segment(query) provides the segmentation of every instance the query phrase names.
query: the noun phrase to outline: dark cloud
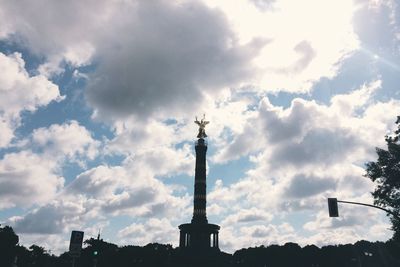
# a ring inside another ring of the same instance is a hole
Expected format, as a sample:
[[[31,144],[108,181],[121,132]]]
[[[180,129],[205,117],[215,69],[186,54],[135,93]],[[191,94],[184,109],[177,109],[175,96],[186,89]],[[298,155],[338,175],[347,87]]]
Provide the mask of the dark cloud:
[[[145,206],[147,204],[153,203],[157,196],[158,195],[157,190],[151,187],[145,187],[129,192],[128,198],[123,196],[119,198],[111,200],[107,204],[103,206],[103,210],[107,212],[113,212],[121,210],[128,209],[141,206]]]
[[[290,164],[296,166],[308,164],[325,164],[336,163],[346,159],[346,157],[363,143],[351,129],[340,127],[329,122],[324,121],[324,125],[319,125],[318,121],[327,120],[328,118],[324,113],[324,107],[318,105],[314,102],[310,102],[299,99],[294,99],[289,109],[284,113],[275,108],[266,100],[261,107],[259,119],[262,123],[262,129],[269,144],[274,145],[274,151],[272,156],[272,160],[275,164],[282,165]]]
[[[90,1],[59,1],[39,0],[34,2],[24,0],[20,1],[4,0],[1,4],[0,10],[7,24],[0,26],[5,28],[9,38],[14,39],[23,44],[30,50],[46,57],[52,57],[60,53],[64,53],[74,46],[81,46],[83,42],[90,42],[97,35],[107,33],[106,27],[111,24],[110,19],[115,17],[113,13],[117,8],[120,3],[116,3],[104,0]],[[103,28],[105,32],[98,31]]]
[[[269,236],[271,234],[271,230],[270,228],[262,227],[258,227],[251,232],[251,237],[256,238],[263,238]]]
[[[339,220],[332,220],[330,227],[333,228],[349,227],[353,227],[356,225],[358,225],[363,224],[364,220],[362,218],[365,216],[358,214],[353,214],[346,214],[346,216],[343,216],[343,214]]]
[[[204,92],[211,93],[225,86],[236,86],[245,79],[253,76],[257,71],[251,62],[266,41],[256,40],[246,45],[239,44],[223,12],[210,8],[198,1],[181,3],[163,0],[157,1],[100,1],[58,2],[45,0],[16,2],[7,0],[2,2],[1,8],[10,27],[8,37],[18,36],[18,40],[27,45],[28,49],[42,56],[47,63],[40,68],[45,74],[63,70],[59,65],[66,62],[76,67],[91,64],[86,96],[91,106],[99,113],[99,117],[106,118],[134,115],[146,118],[155,113],[179,112],[194,108],[202,103]]]
[[[72,217],[73,213],[72,211],[53,203],[43,206],[36,210],[29,213],[23,217],[15,221],[13,226],[17,233],[41,234],[54,234],[63,232],[67,218]]]
[[[399,54],[400,41],[397,35],[399,30],[398,26],[400,22],[400,5],[396,4],[395,1],[381,1],[380,3],[376,3],[376,8],[372,8],[367,4],[364,5],[357,9],[353,18],[353,23],[355,31],[363,44],[363,48],[366,49],[371,50],[372,53],[383,54]]]
[[[297,62],[292,67],[294,72],[298,72],[301,71],[307,67],[316,56],[316,52],[312,47],[310,43],[306,41],[301,41],[303,42],[298,43],[294,48],[295,51],[301,55],[301,56]]]
[[[27,197],[37,193],[36,188],[32,188],[24,186],[21,186],[21,181],[26,177],[30,175],[31,174],[27,171],[14,172],[0,172],[0,196],[5,198],[14,196],[16,195],[21,196],[25,196]]]
[[[42,157],[32,153],[24,151],[24,152],[6,154],[3,159],[0,160],[0,209],[5,208],[13,207],[17,205],[22,206],[30,206],[44,203],[51,199],[58,190],[63,185],[64,179],[56,175],[54,171],[56,168],[54,162],[49,161],[46,157]]]
[[[278,68],[278,73],[289,74],[298,73],[302,71],[307,68],[307,67],[316,56],[316,52],[312,47],[310,43],[305,40],[304,40],[300,42],[292,49],[298,54],[299,54],[299,59],[291,65],[290,66],[279,69]]]
[[[231,160],[250,153],[258,151],[273,150],[272,160],[276,165],[285,164],[291,164],[295,165],[306,164],[331,163],[337,160],[343,159],[351,152],[353,148],[357,148],[363,142],[349,129],[343,128],[330,123],[320,126],[315,122],[318,120],[328,119],[324,113],[324,107],[318,105],[314,102],[301,99],[294,99],[289,108],[284,111],[279,108],[274,106],[265,98],[261,103],[259,110],[259,116],[248,121],[243,133],[235,137],[231,144],[223,149],[221,153],[221,158]]]
[[[118,188],[118,183],[122,177],[117,177],[123,175],[118,167],[110,168],[103,166],[99,166],[89,170],[82,173],[77,176],[74,180],[67,188],[67,192],[74,194],[83,194],[90,197],[98,197],[110,195]]]
[[[294,138],[302,135],[313,122],[312,118],[315,113],[315,108],[312,104],[300,99],[294,99],[289,109],[290,113],[284,117],[280,116],[279,111],[266,100],[261,105],[259,118],[262,123],[262,131],[270,143],[275,143],[293,139]]]
[[[215,160],[218,162],[222,162],[230,160],[234,160],[239,158],[244,155],[263,149],[262,140],[262,136],[260,139],[260,134],[259,127],[256,126],[257,121],[253,120],[248,124],[252,126],[247,126],[243,133],[235,137],[233,141],[227,146],[221,147],[218,154],[216,155]],[[260,142],[253,142],[257,140]],[[254,122],[254,124],[251,123]]]
[[[356,136],[352,133],[345,129],[329,129],[315,128],[310,130],[300,142],[284,142],[279,145],[274,152],[273,161],[278,164],[288,164],[296,166],[303,166],[307,164],[314,165],[334,164],[346,160],[347,156],[357,148],[360,144]]]
[[[245,129],[241,134],[237,135],[229,145],[222,148],[218,160],[230,160],[240,158],[241,156],[256,152],[265,149],[266,141],[271,144],[275,144],[302,136],[312,123],[312,118],[315,113],[315,108],[304,100],[298,99],[294,99],[291,104],[289,116],[282,117],[280,114],[280,109],[272,105],[266,97],[260,102],[259,111],[259,116],[248,120],[246,124]]]
[[[238,222],[246,223],[247,222],[261,221],[269,219],[266,216],[262,214],[245,214],[247,215],[240,216],[237,221]]]
[[[297,175],[291,179],[290,184],[285,191],[285,195],[292,198],[304,198],[312,196],[331,189],[335,189],[337,185],[336,181],[332,177],[322,178],[313,176],[301,175]]]
[[[164,2],[141,1],[136,4],[136,8],[131,21],[117,30],[120,34],[114,34],[113,39],[104,45],[99,47],[98,56],[98,68],[90,77],[86,95],[89,103],[105,117],[113,117],[128,116],[132,114],[146,117],[155,113],[192,109],[201,103],[203,92],[211,93],[221,87],[233,85],[240,81],[253,75],[256,71],[250,64],[250,60],[255,56],[264,41],[257,40],[245,46],[239,46],[223,14],[216,10],[212,10],[197,2],[186,3],[177,5]]]
[[[150,205],[148,210],[144,215],[144,217],[165,216],[167,212],[171,207],[170,208],[170,203],[164,202],[160,202],[162,203],[158,203]]]

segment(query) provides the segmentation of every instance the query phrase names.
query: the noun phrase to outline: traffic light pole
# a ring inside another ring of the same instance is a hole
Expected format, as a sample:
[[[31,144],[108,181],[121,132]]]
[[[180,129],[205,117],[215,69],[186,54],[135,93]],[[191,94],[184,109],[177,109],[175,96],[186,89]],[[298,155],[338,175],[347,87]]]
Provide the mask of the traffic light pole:
[[[399,220],[400,220],[400,217],[393,212],[387,209],[383,208],[382,207],[369,204],[362,203],[356,202],[347,201],[337,200],[338,203],[344,203],[358,205],[366,206],[375,208],[380,209],[390,214]]]

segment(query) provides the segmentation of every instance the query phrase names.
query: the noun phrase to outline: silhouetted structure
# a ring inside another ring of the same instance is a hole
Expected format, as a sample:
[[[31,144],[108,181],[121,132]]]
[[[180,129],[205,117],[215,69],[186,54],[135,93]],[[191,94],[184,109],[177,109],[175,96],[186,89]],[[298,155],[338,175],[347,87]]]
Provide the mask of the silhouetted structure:
[[[179,247],[183,250],[194,252],[198,252],[197,255],[200,256],[204,253],[215,251],[219,252],[219,248],[218,244],[219,240],[218,235],[220,227],[215,224],[209,224],[206,215],[206,161],[207,143],[205,139],[206,136],[204,126],[210,122],[204,120],[204,118],[200,122],[196,119],[195,123],[199,124],[199,130],[198,139],[195,144],[196,158],[195,172],[194,193],[194,202],[193,217],[190,223],[179,225],[180,233],[180,238]]]
[[[400,243],[394,240],[390,240],[386,242],[377,242],[359,241],[353,244],[339,245],[331,245],[320,248],[314,245],[302,247],[295,243],[287,243],[283,246],[275,245],[246,248],[236,251],[233,255],[221,252],[209,253],[209,256],[189,262],[182,254],[187,255],[197,254],[183,253],[181,248],[174,248],[170,245],[152,243],[145,246],[120,246],[97,239],[91,238],[83,242],[87,245],[82,249],[81,257],[77,259],[75,267],[110,267],[131,267],[135,266],[146,267],[194,267],[198,266],[217,267],[304,267],[339,267],[400,267]],[[33,245],[28,248],[18,244],[19,239],[11,227],[0,225],[0,267],[71,267],[71,259],[69,251],[58,256],[52,255],[51,251],[37,245]]]

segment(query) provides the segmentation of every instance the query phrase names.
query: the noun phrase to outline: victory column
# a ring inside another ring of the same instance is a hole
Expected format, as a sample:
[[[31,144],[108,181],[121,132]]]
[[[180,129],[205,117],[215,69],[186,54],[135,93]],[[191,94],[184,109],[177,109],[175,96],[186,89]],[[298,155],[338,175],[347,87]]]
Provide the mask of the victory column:
[[[193,217],[190,223],[179,225],[180,233],[180,238],[179,247],[184,250],[189,250],[196,253],[201,256],[202,252],[213,251],[219,251],[218,241],[219,226],[215,224],[209,224],[206,215],[206,158],[207,144],[204,138],[206,139],[205,126],[210,122],[205,120],[205,115],[199,122],[196,116],[195,122],[199,127],[199,131],[197,137],[198,139],[195,144],[196,158],[194,189],[194,198],[193,202],[194,206],[193,213]]]

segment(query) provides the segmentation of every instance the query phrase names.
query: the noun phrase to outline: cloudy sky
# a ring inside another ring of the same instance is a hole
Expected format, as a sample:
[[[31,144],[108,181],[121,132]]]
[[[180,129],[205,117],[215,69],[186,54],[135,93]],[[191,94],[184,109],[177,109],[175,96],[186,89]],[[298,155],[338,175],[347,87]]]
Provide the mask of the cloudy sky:
[[[95,237],[100,229],[105,240],[118,244],[144,245],[151,242],[178,244],[178,225],[190,221],[192,213],[193,180],[195,159],[193,144],[197,133],[194,117],[205,113],[208,120],[208,220],[221,225],[220,247],[228,253],[243,247],[291,242],[321,245],[354,242],[358,240],[386,240],[392,235],[386,215],[378,210],[340,205],[341,218],[329,219],[326,201],[328,197],[372,203],[370,192],[375,186],[363,176],[365,162],[376,159],[375,147],[384,147],[384,135],[393,130],[396,116],[400,114],[400,8],[395,0],[344,0],[332,1],[310,0],[202,0],[184,1],[86,0],[82,1],[28,0],[0,0],[0,223],[13,226],[23,245],[38,244],[57,253],[67,250],[71,230],[84,230],[86,238]]]

